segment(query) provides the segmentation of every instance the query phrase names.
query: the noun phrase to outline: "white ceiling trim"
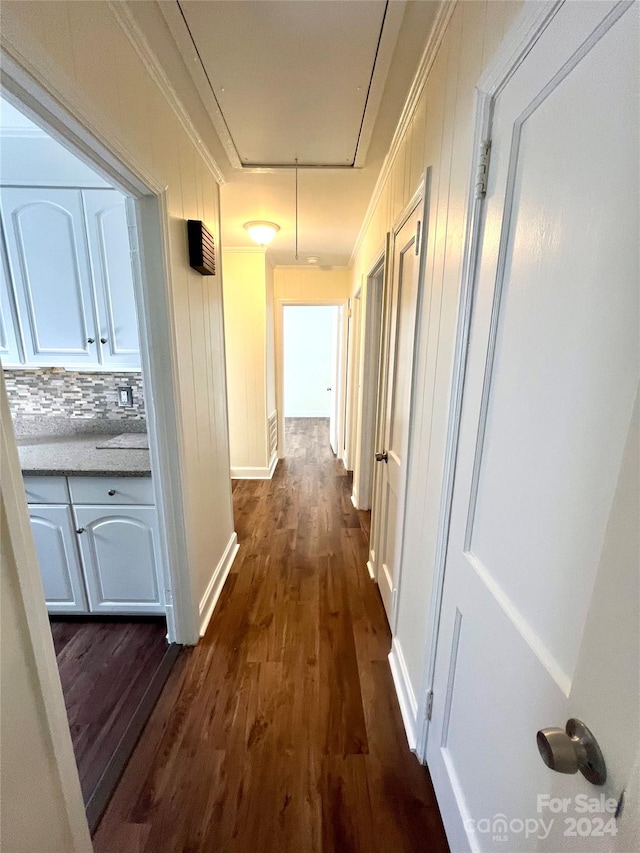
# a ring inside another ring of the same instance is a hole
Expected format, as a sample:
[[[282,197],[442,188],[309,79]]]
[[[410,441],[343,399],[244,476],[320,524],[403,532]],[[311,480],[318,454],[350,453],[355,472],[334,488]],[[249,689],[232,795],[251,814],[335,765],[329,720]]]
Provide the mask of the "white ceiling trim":
[[[186,66],[201,98],[212,120],[214,127],[232,167],[236,169],[242,169],[242,163],[224,118],[213,93],[205,72],[186,25],[177,2],[164,0],[155,0],[157,5],[184,59]]]
[[[226,182],[225,176],[209,150],[200,137],[190,117],[145,37],[125,3],[112,0],[106,0],[106,4],[159,89],[193,144],[217,182],[221,185]],[[160,7],[173,4],[160,3]]]
[[[361,129],[354,160],[353,167],[360,168],[364,167],[367,153],[392,60],[406,5],[405,1],[393,0],[387,3],[386,11],[379,44],[374,66]]]
[[[456,6],[458,0],[442,0],[418,67],[402,110],[389,150],[385,158],[349,260],[349,267],[353,266],[357,255],[395,161],[399,148],[412,120],[432,67]]]

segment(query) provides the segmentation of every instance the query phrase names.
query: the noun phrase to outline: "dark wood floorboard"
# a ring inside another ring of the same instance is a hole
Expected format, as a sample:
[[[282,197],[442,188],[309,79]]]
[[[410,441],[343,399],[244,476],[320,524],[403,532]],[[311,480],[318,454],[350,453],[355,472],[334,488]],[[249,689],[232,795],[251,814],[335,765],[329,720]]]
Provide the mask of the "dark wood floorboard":
[[[104,618],[85,620],[51,617],[51,628],[83,795],[86,803],[91,797],[167,651],[165,618],[134,620]]]
[[[357,512],[350,502],[351,480],[329,449],[327,421],[315,419],[287,420],[287,459],[281,460],[271,481],[234,481],[235,521],[241,547],[207,632],[197,647],[181,653],[95,836],[95,853],[365,853],[440,853],[448,850],[429,775],[408,749],[387,659],[391,638],[379,595],[366,570],[370,514]]]

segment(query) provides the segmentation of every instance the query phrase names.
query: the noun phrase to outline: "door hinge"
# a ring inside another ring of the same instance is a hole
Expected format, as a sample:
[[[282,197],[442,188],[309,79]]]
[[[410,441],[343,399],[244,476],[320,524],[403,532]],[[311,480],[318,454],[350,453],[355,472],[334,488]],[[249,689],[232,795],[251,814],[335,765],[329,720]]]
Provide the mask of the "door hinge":
[[[433,691],[428,692],[426,710],[425,712],[427,720],[430,721],[432,717],[433,703]]]
[[[485,140],[480,144],[475,184],[475,199],[481,199],[485,197],[487,189],[487,184],[491,145],[491,140]]]
[[[418,219],[416,231],[415,246],[415,255],[418,256],[420,251],[421,226],[421,221]]]

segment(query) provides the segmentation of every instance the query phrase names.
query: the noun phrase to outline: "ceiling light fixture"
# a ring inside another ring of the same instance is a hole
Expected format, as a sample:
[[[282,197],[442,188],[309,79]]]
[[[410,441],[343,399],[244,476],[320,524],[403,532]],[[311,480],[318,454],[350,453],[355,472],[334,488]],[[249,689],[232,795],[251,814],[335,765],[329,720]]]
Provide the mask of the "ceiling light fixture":
[[[258,245],[265,246],[269,244],[274,238],[276,234],[280,229],[280,226],[272,222],[266,221],[250,221],[245,223],[243,227],[246,229],[249,235]]]
[[[319,264],[320,260],[319,256],[308,256],[306,259],[308,264],[312,265]]]

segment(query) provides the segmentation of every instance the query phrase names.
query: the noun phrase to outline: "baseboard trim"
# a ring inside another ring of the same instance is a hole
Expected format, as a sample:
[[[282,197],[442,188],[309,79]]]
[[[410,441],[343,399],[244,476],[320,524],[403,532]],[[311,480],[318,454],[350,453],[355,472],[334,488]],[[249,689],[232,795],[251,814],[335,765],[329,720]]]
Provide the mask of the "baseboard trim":
[[[417,725],[417,704],[414,692],[412,688],[402,650],[397,638],[394,638],[389,656],[390,667],[404,725],[409,747],[414,753],[417,745],[416,729]]]
[[[375,574],[373,566],[370,560],[368,560],[366,564],[367,569],[370,576],[373,581],[375,581]]]
[[[358,509],[358,502],[356,497],[354,493],[352,493],[350,498],[351,502],[355,509]]]
[[[278,456],[277,449],[274,449],[270,459],[270,463],[268,467],[230,467],[231,479],[271,479],[276,469],[279,458]]]
[[[234,531],[214,572],[199,605],[200,631],[200,637],[204,636],[213,613],[216,604],[229,572],[239,549],[236,532]]]

